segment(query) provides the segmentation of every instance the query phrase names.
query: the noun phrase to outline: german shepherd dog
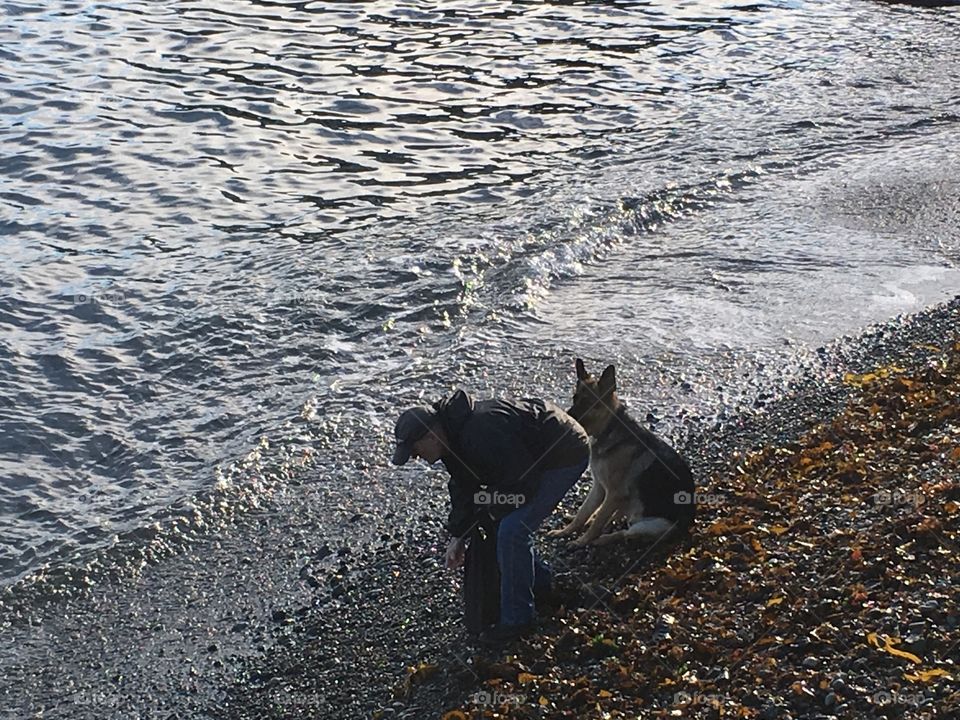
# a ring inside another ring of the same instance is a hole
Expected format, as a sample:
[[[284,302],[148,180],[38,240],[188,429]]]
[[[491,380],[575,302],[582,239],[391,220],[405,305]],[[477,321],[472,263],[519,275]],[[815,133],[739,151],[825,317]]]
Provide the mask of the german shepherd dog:
[[[586,371],[583,361],[576,359],[577,382],[573,405],[568,413],[579,422],[591,437],[590,460],[593,482],[590,491],[572,521],[564,527],[550,532],[551,536],[571,536],[587,528],[580,537],[573,541],[573,545],[600,544],[631,538],[657,539],[674,530],[685,530],[691,524],[695,511],[693,478],[688,464],[671,446],[629,416],[625,405],[618,400],[614,365],[607,366],[598,380]],[[602,534],[610,521],[616,517],[626,517],[628,527],[623,530]]]

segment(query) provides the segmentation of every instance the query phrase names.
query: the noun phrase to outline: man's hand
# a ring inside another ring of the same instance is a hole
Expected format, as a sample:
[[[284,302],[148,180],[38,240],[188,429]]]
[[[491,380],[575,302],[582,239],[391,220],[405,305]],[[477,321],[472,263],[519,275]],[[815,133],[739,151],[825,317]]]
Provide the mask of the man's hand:
[[[445,564],[447,569],[455,569],[461,566],[464,562],[465,550],[465,543],[463,539],[459,538],[453,538],[448,545],[445,556]]]

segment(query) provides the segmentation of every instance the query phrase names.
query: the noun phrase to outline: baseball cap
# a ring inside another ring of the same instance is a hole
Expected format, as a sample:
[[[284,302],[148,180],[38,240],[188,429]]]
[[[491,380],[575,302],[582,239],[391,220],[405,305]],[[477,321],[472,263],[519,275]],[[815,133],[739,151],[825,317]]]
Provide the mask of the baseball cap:
[[[424,436],[429,430],[436,420],[436,412],[431,406],[421,405],[409,409],[403,412],[398,419],[395,428],[396,448],[392,459],[393,465],[403,465],[409,460],[412,450],[412,445]]]

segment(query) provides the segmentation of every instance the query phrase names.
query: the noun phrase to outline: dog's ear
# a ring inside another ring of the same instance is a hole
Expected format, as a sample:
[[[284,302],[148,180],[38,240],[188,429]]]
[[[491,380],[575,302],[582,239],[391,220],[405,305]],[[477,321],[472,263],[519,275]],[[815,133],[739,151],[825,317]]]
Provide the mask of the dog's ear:
[[[579,380],[583,381],[589,378],[589,374],[586,370],[583,362],[581,358],[576,358],[576,369],[578,381]]]
[[[599,389],[602,394],[617,390],[615,368],[612,364],[605,368],[599,380]]]

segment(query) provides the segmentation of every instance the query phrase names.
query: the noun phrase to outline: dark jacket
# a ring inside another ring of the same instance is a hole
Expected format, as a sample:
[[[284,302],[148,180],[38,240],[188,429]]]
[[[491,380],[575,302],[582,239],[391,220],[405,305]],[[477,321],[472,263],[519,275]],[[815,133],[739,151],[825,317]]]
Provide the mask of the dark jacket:
[[[540,476],[546,470],[577,465],[589,458],[589,439],[582,427],[559,407],[539,399],[512,401],[497,399],[475,402],[461,389],[449,397],[433,404],[452,450],[441,460],[450,474],[448,486],[451,498],[451,509],[446,529],[454,536],[463,536],[475,521],[478,510],[489,510],[495,518],[513,510],[516,506],[493,505],[477,507],[473,498],[482,489],[507,495],[522,495],[525,500],[532,498],[538,489]]]

